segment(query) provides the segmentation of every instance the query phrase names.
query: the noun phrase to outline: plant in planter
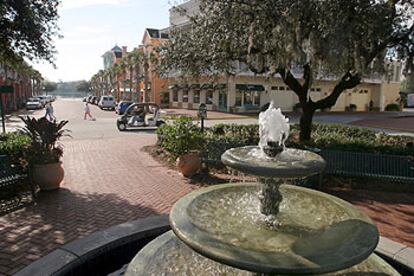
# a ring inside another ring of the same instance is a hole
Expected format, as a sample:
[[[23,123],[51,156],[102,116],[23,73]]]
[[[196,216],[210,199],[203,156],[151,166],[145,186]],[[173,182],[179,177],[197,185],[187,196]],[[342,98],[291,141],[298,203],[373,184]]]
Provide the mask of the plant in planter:
[[[172,158],[176,160],[176,166],[184,176],[191,177],[199,171],[201,167],[200,151],[202,150],[204,142],[204,136],[199,127],[193,124],[192,119],[187,117],[180,117],[170,125],[164,125],[158,129],[159,144],[167,151],[171,154]]]
[[[60,139],[64,136],[70,136],[67,129],[64,128],[68,121],[63,121],[59,122],[53,121],[49,121],[45,118],[39,118],[39,119],[27,117],[20,117],[25,124],[23,132],[30,137],[31,143],[26,149],[25,155],[30,167],[31,175],[33,183],[39,186],[42,191],[51,191],[59,188],[64,176],[64,172],[61,160],[63,153],[63,148],[59,142]]]

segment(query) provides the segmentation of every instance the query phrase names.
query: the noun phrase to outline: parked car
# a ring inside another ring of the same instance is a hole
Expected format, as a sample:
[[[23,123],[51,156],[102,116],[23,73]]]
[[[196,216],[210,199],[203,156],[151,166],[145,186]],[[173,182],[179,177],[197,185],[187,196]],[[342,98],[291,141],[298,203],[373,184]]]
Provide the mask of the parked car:
[[[93,102],[92,101],[92,98],[95,97],[91,95],[89,96],[88,96],[86,101],[89,103]]]
[[[98,105],[99,102],[101,97],[99,96],[97,96],[94,100],[93,104],[96,105]]]
[[[117,126],[120,131],[124,131],[130,128],[152,128],[157,127],[165,123],[164,121],[160,119],[160,109],[158,105],[154,103],[135,103],[130,105],[122,116],[117,119]]]
[[[36,96],[36,98],[38,98],[42,104],[42,106],[43,108],[46,104],[47,102],[48,104],[47,97],[42,95],[43,96]]]
[[[47,101],[50,102],[51,102],[55,101],[56,98],[54,97],[56,96],[50,95],[45,96],[47,97]]]
[[[27,100],[26,105],[25,105],[27,110],[40,109],[44,108],[43,107],[43,105],[40,99],[36,97],[32,97]]]
[[[98,106],[102,109],[108,109],[115,110],[116,105],[115,98],[112,96],[102,96],[99,101]]]
[[[122,101],[118,103],[115,109],[115,112],[120,115],[123,115],[127,108],[132,104],[134,103],[131,101]]]
[[[89,103],[94,104],[95,101],[97,97],[96,96],[92,96],[90,99]]]

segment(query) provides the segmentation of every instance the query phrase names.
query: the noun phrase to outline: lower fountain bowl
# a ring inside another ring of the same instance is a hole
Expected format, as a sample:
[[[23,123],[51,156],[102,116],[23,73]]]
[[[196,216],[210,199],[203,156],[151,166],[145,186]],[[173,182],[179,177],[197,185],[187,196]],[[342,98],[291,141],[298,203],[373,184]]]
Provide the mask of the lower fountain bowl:
[[[195,252],[176,237],[171,230],[155,239],[139,252],[131,262],[128,267],[125,276],[152,275],[190,275],[199,276],[203,275],[226,276],[253,276],[257,275],[256,273],[238,269],[215,262]],[[387,275],[392,276],[400,274],[383,260],[373,253],[368,259],[350,268],[330,274],[331,275]]]
[[[170,224],[177,237],[198,253],[218,262],[244,270],[265,273],[324,273],[342,270],[358,264],[370,256],[378,242],[378,231],[371,219],[347,202],[327,194],[304,188],[282,184],[280,190],[283,198],[277,218],[280,224],[277,228],[270,228],[266,222],[266,217],[260,213],[259,202],[260,184],[226,184],[198,190],[191,193],[179,200],[174,206],[170,215]]]

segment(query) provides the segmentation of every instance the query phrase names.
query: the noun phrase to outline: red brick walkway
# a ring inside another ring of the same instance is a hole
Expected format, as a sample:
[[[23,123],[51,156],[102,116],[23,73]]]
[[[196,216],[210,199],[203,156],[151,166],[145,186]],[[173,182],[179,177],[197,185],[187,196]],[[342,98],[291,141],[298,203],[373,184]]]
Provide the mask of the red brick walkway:
[[[140,135],[133,134],[126,137],[101,140],[89,140],[66,142],[64,164],[66,172],[65,181],[62,189],[54,192],[40,193],[40,197],[36,206],[31,206],[0,218],[0,275],[11,275],[35,260],[63,244],[91,233],[118,224],[143,217],[164,213],[168,213],[174,202],[196,187],[189,184],[176,172],[163,167],[152,159],[149,155],[141,151],[141,147],[155,142],[153,135],[144,134]]]

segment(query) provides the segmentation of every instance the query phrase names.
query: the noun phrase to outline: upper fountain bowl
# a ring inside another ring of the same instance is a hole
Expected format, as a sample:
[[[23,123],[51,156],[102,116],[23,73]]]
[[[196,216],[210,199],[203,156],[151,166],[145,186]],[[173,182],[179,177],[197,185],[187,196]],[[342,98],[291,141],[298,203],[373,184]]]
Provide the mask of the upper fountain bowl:
[[[221,156],[221,160],[224,165],[238,171],[248,174],[266,178],[302,178],[320,173],[325,169],[326,163],[320,155],[309,151],[288,148],[274,157],[267,157],[259,146],[248,146],[248,147],[234,148],[227,151]]]

